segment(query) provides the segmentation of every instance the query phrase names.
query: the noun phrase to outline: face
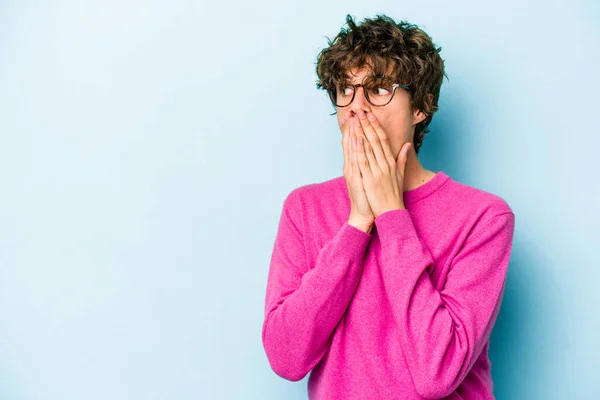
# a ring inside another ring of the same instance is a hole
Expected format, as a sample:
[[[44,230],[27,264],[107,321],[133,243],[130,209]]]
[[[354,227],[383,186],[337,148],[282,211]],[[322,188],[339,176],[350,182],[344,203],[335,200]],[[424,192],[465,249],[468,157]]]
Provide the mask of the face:
[[[391,102],[387,105],[378,107],[370,104],[365,98],[363,88],[359,87],[351,104],[345,107],[337,107],[337,117],[340,128],[344,120],[354,115],[357,116],[360,111],[373,113],[387,135],[394,157],[397,156],[404,143],[413,141],[415,125],[424,120],[426,116],[420,110],[410,111],[410,95],[405,89],[397,88]],[[348,83],[355,84],[362,83],[364,78],[371,72],[367,69],[352,69],[349,74],[350,78]],[[412,145],[410,151],[414,151]]]

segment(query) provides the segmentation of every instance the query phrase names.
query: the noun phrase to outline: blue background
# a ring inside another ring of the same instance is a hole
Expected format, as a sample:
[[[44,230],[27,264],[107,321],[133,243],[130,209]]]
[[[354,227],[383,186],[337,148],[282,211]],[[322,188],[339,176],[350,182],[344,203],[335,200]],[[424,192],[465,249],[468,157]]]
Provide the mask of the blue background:
[[[284,197],[295,187],[342,175],[340,135],[325,94],[315,88],[315,56],[340,29],[348,12],[359,19],[381,13],[418,24],[441,46],[449,79],[443,82],[440,105],[419,157],[427,169],[446,171],[453,179],[501,195],[516,213],[516,228],[505,298],[491,341],[491,355],[497,399],[597,399],[600,392],[600,311],[599,269],[600,185],[598,175],[599,3],[591,1],[478,2],[382,1],[306,2],[80,1],[2,1],[0,9],[0,398],[13,400],[82,399],[306,399],[306,381],[288,382],[272,373],[260,342],[265,290],[270,256]]]

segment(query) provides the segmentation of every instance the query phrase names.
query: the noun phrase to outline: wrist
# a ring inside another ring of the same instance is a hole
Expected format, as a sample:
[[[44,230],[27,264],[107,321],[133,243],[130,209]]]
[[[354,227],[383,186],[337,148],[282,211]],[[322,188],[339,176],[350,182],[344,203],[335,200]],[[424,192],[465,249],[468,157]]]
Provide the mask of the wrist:
[[[357,220],[350,218],[347,223],[352,226],[366,233],[370,234],[371,230],[372,230],[373,222],[363,221]]]
[[[404,205],[403,204],[399,206],[394,208],[383,210],[375,217],[378,217],[383,214],[387,212],[399,210],[404,210],[406,209]]]

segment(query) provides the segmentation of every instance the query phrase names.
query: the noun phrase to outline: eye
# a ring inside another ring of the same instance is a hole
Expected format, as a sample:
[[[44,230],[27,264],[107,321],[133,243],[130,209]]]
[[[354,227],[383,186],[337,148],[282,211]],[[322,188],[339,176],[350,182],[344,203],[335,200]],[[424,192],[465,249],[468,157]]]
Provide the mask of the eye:
[[[377,87],[373,89],[372,88],[371,93],[374,95],[381,95],[379,96],[387,95],[391,93],[391,89],[389,89],[382,87]]]
[[[352,94],[353,90],[353,87],[342,87],[340,91],[344,96],[348,96]]]

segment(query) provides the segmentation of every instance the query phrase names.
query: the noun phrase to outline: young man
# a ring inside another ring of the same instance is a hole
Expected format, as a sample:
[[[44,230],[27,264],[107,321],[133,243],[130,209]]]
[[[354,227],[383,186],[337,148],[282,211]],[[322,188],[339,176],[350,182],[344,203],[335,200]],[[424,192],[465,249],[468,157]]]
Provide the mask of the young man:
[[[285,198],[271,260],[266,292],[262,342],[271,367],[281,377],[297,382],[309,373],[308,388],[309,399],[494,399],[491,366],[488,356],[489,337],[499,311],[508,267],[514,229],[514,214],[502,197],[456,182],[443,172],[427,171],[416,156],[437,105],[445,65],[430,37],[416,26],[380,15],[357,25],[349,15],[347,25],[319,55],[317,65],[318,87],[327,90],[337,112],[344,156],[343,176],[321,183],[309,184],[295,189]]]

